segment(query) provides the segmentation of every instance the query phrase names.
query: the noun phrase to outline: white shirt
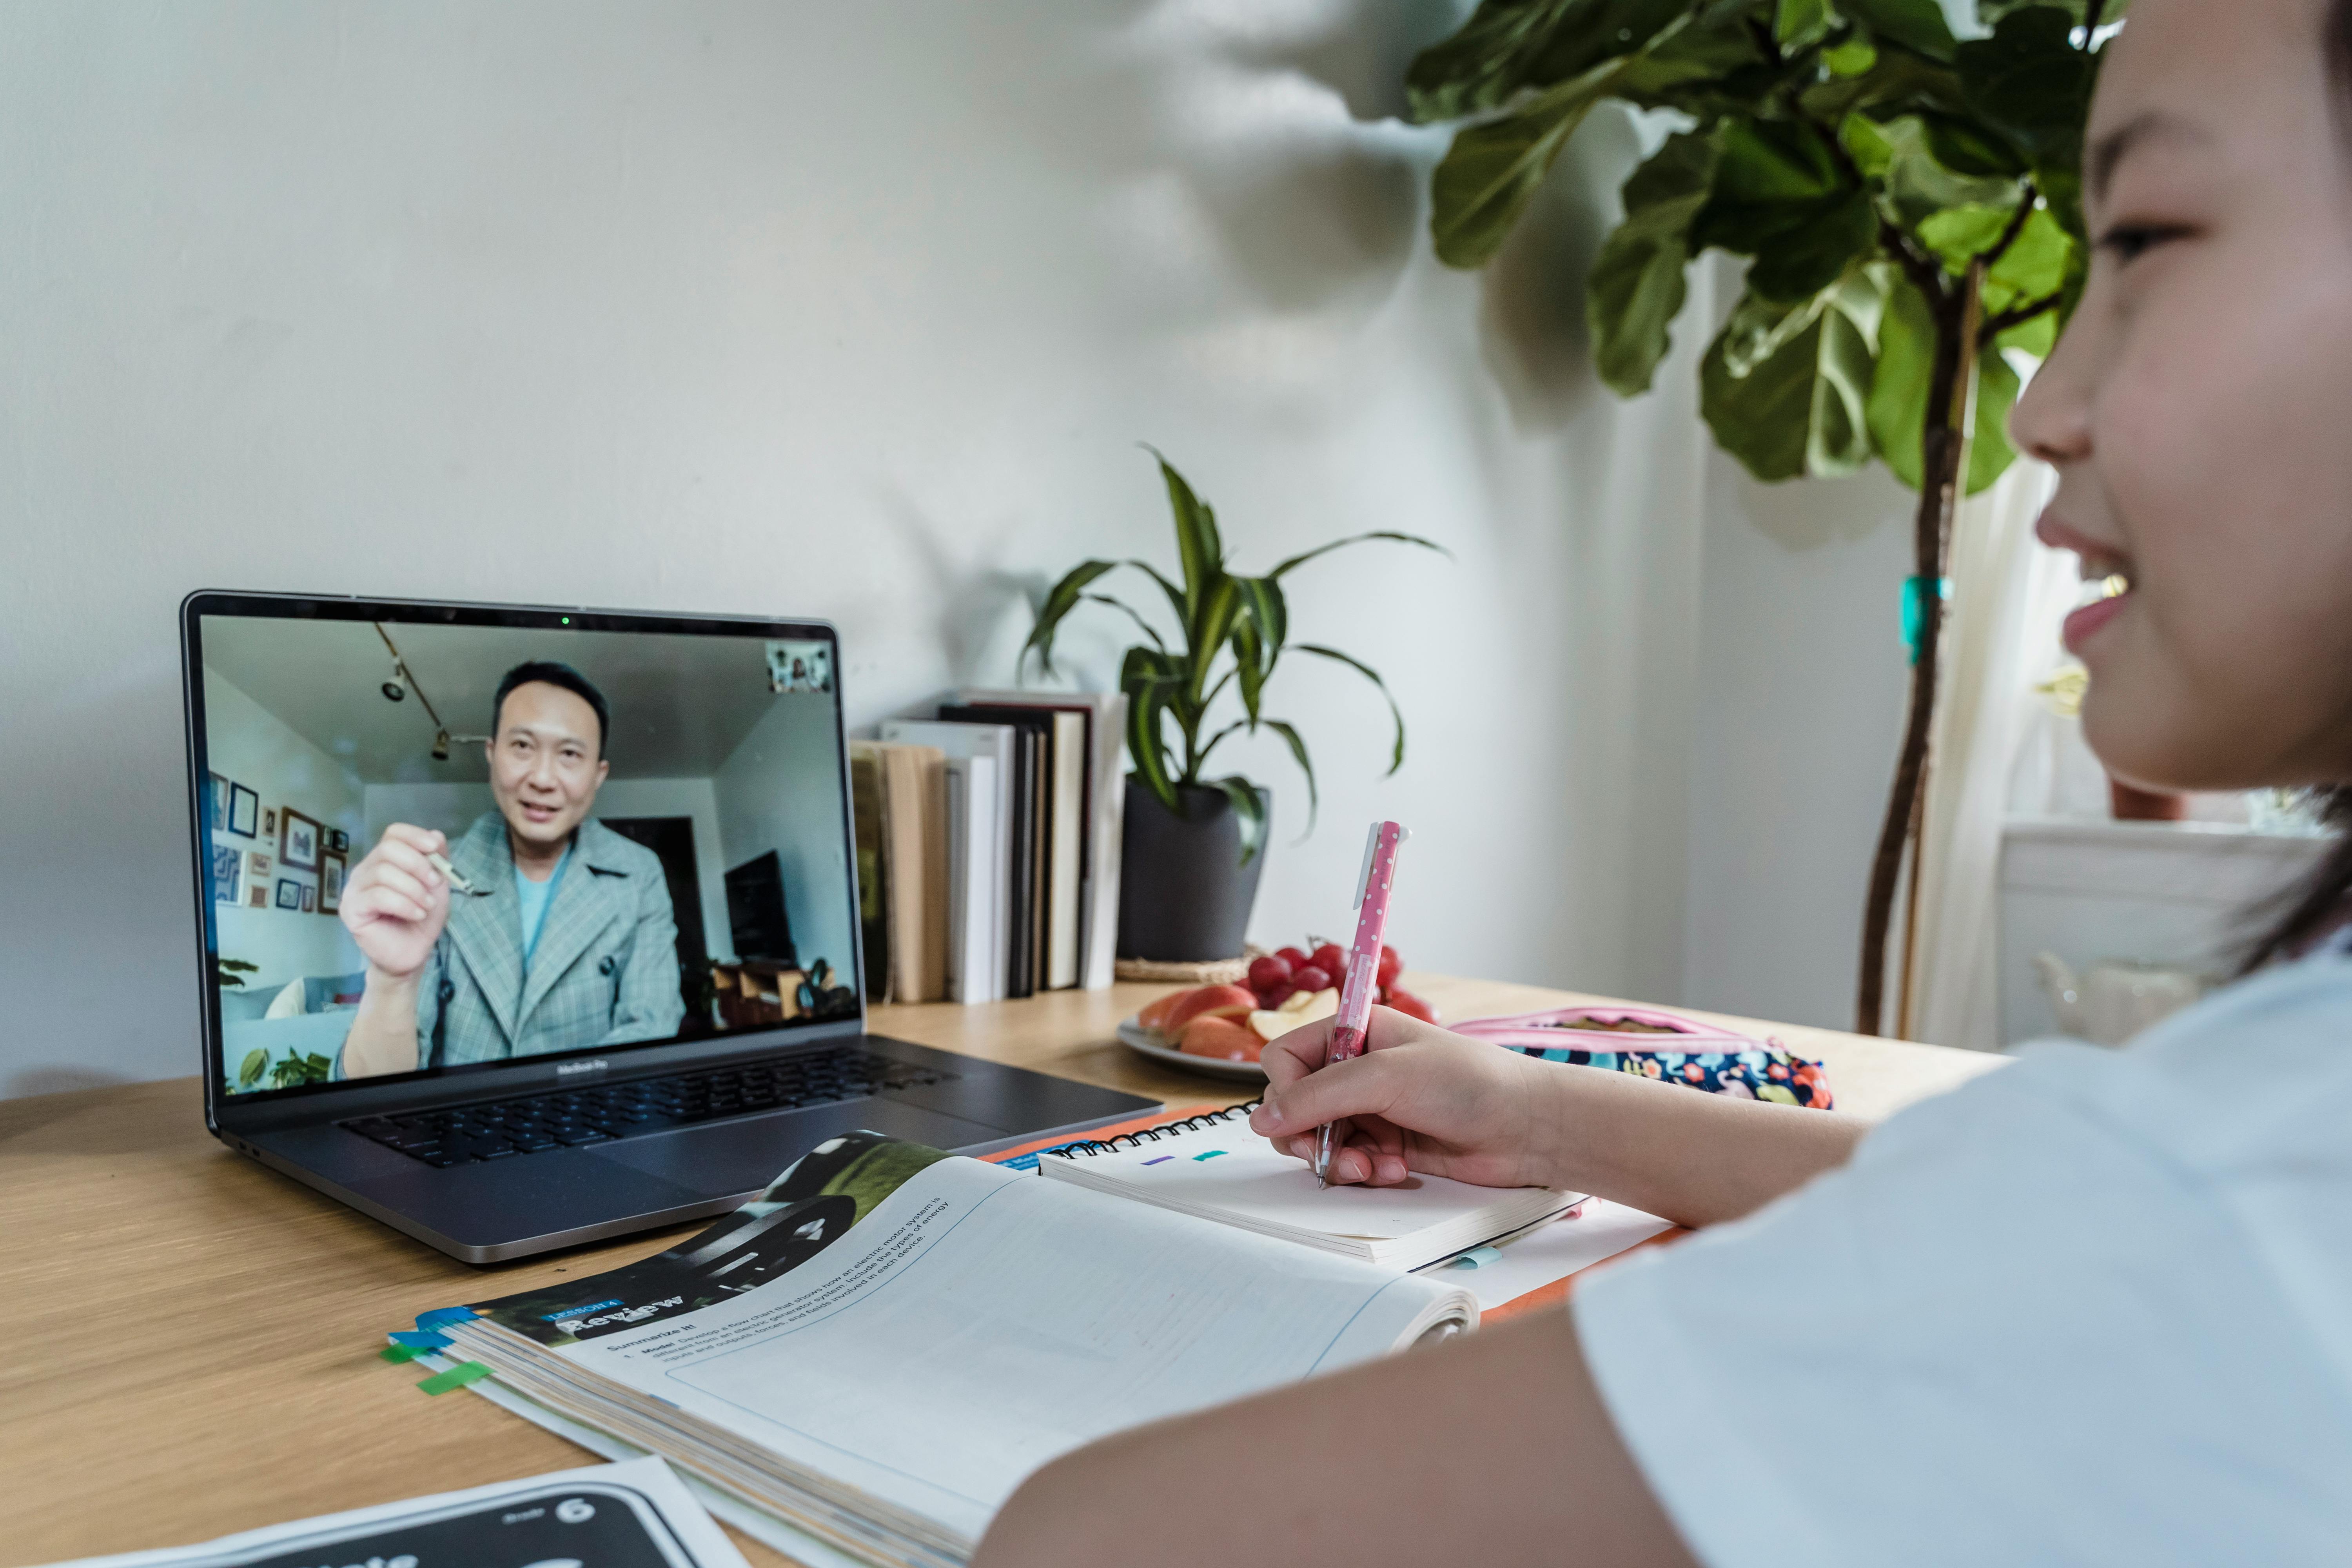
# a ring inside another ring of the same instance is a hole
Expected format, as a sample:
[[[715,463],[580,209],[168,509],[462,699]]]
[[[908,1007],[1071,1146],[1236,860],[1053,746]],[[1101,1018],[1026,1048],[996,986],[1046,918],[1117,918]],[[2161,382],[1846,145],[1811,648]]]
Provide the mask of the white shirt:
[[[1584,1352],[1620,1433],[1696,1556],[1712,1567],[2066,1563],[2276,1565],[2352,1562],[2352,960],[2329,952],[2229,988],[2158,1026],[2126,1051],[2055,1045],[1888,1120],[1850,1162],[1745,1220],[1627,1259],[1589,1280],[1571,1301]]]

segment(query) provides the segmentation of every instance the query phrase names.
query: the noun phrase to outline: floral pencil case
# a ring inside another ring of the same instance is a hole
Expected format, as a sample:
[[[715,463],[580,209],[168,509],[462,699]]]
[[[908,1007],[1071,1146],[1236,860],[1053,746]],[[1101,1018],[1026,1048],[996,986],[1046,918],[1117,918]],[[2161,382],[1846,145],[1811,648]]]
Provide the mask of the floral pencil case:
[[[1711,1092],[1828,1110],[1834,1102],[1821,1063],[1799,1058],[1774,1038],[1759,1039],[1656,1009],[1595,1005],[1475,1020],[1453,1026],[1454,1031],[1541,1059],[1631,1073]]]

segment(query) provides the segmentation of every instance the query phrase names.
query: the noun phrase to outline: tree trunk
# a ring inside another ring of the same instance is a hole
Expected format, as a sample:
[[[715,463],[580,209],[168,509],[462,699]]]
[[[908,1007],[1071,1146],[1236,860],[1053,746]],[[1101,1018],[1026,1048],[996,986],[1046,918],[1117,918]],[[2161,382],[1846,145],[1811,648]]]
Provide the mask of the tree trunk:
[[[1937,698],[1944,606],[1940,585],[1947,568],[1951,523],[1961,494],[1972,401],[1982,274],[1981,264],[1970,269],[1964,288],[1936,306],[1938,341],[1927,399],[1928,419],[1923,431],[1922,479],[1915,519],[1915,573],[1923,583],[1920,623],[1904,740],[1874,858],[1865,909],[1856,1004],[1855,1032],[1874,1037],[1884,1028],[1886,955],[1893,910],[1906,848],[1916,842],[1929,766],[1929,742]]]

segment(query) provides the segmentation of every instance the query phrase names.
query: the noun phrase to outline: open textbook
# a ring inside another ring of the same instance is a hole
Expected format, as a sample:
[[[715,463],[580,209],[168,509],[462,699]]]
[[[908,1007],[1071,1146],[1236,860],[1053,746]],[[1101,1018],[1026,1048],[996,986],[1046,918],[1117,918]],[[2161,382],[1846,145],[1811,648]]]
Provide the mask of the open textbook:
[[[477,1362],[521,1405],[668,1458],[687,1472],[852,1559],[884,1564],[959,1565],[1022,1479],[1052,1458],[1107,1433],[1387,1354],[1475,1326],[1476,1299],[1455,1285],[1095,1191],[866,1134],[824,1144],[732,1215],[665,1253],[588,1279],[420,1317],[457,1362]]]

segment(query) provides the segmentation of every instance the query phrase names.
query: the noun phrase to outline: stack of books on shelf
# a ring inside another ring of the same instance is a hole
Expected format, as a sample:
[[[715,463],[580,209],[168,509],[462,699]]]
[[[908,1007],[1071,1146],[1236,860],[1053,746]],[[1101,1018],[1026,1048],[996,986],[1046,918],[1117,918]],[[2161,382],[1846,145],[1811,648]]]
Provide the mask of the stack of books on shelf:
[[[1108,987],[1113,980],[1124,793],[1120,764],[1127,707],[1124,695],[966,690],[930,721],[886,721],[878,742],[852,743],[851,768],[868,984],[877,1000],[986,1002],[1055,989]]]

